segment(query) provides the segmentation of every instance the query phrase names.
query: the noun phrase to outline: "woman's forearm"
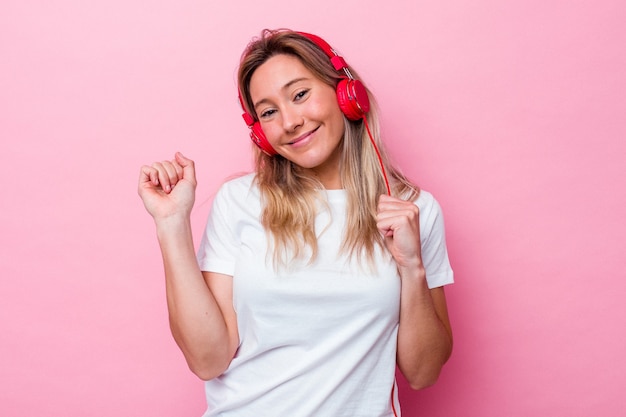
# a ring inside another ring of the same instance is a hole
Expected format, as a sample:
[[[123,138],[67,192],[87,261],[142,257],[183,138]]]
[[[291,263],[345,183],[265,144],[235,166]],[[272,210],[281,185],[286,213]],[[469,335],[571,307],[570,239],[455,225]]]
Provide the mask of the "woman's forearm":
[[[435,383],[443,366],[450,356],[452,349],[452,338],[443,288],[428,289],[423,268],[410,271],[401,271],[402,281],[400,320],[398,339],[397,362],[401,371],[413,389],[418,389],[426,387]]]
[[[166,280],[166,293],[171,331],[176,342],[182,351],[191,370],[202,379],[210,379],[223,373],[232,358],[232,349],[229,345],[228,331],[223,315],[215,298],[206,283],[197,263],[193,242],[190,222],[188,218],[171,217],[157,222],[157,234],[162,253]]]

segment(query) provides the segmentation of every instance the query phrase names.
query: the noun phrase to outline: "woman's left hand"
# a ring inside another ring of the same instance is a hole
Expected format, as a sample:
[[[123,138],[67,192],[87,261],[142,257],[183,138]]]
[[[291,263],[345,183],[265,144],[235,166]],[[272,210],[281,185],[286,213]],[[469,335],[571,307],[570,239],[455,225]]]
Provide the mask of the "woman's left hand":
[[[386,195],[381,195],[378,203],[377,226],[384,238],[386,246],[393,257],[399,269],[406,269],[422,268],[420,233],[419,220],[419,208],[414,203],[406,201]]]

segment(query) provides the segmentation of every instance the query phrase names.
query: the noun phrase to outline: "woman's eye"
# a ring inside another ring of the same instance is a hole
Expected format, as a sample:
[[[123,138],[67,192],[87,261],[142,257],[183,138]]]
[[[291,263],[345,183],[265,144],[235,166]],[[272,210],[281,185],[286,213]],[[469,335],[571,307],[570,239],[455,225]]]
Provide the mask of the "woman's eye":
[[[308,90],[303,90],[297,93],[294,99],[295,101],[300,100],[306,96],[308,94],[309,90],[307,89]]]
[[[262,118],[267,118],[271,116],[271,115],[275,113],[275,110],[273,109],[268,109],[270,110],[266,110],[262,112],[261,112],[259,117]]]

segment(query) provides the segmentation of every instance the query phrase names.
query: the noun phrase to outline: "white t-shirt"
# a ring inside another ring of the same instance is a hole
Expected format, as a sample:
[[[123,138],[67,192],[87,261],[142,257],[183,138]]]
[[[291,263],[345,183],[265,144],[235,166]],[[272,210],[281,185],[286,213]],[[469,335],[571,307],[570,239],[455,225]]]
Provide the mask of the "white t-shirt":
[[[205,383],[208,410],[203,417],[315,417],[392,417],[400,414],[395,387],[396,349],[399,313],[400,281],[395,264],[389,255],[382,251],[376,252],[376,271],[372,272],[366,267],[339,255],[343,234],[347,194],[342,190],[319,191],[326,193],[330,211],[324,210],[316,218],[319,252],[315,262],[308,264],[308,259],[291,263],[288,269],[276,270],[271,264],[266,234],[259,221],[261,211],[260,194],[252,173],[225,183],[216,195],[198,253],[200,269],[233,276],[233,302],[237,317],[240,346],[228,369],[220,376]],[[446,250],[443,220],[439,205],[429,193],[422,191],[416,203],[420,208],[422,255],[430,288],[452,283],[453,277]]]

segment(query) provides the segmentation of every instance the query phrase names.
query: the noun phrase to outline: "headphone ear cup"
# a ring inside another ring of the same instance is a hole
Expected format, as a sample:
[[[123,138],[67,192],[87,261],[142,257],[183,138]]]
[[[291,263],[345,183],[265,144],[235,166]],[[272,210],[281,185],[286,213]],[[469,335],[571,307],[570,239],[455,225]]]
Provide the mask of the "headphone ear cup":
[[[362,119],[369,110],[370,107],[367,92],[363,84],[359,80],[349,79],[342,79],[337,86],[336,91],[338,103],[341,110],[348,119],[354,121]]]
[[[250,127],[251,131],[250,132],[250,137],[253,142],[265,153],[270,156],[276,155],[276,152],[272,146],[267,139],[261,127],[259,122],[254,122]]]

